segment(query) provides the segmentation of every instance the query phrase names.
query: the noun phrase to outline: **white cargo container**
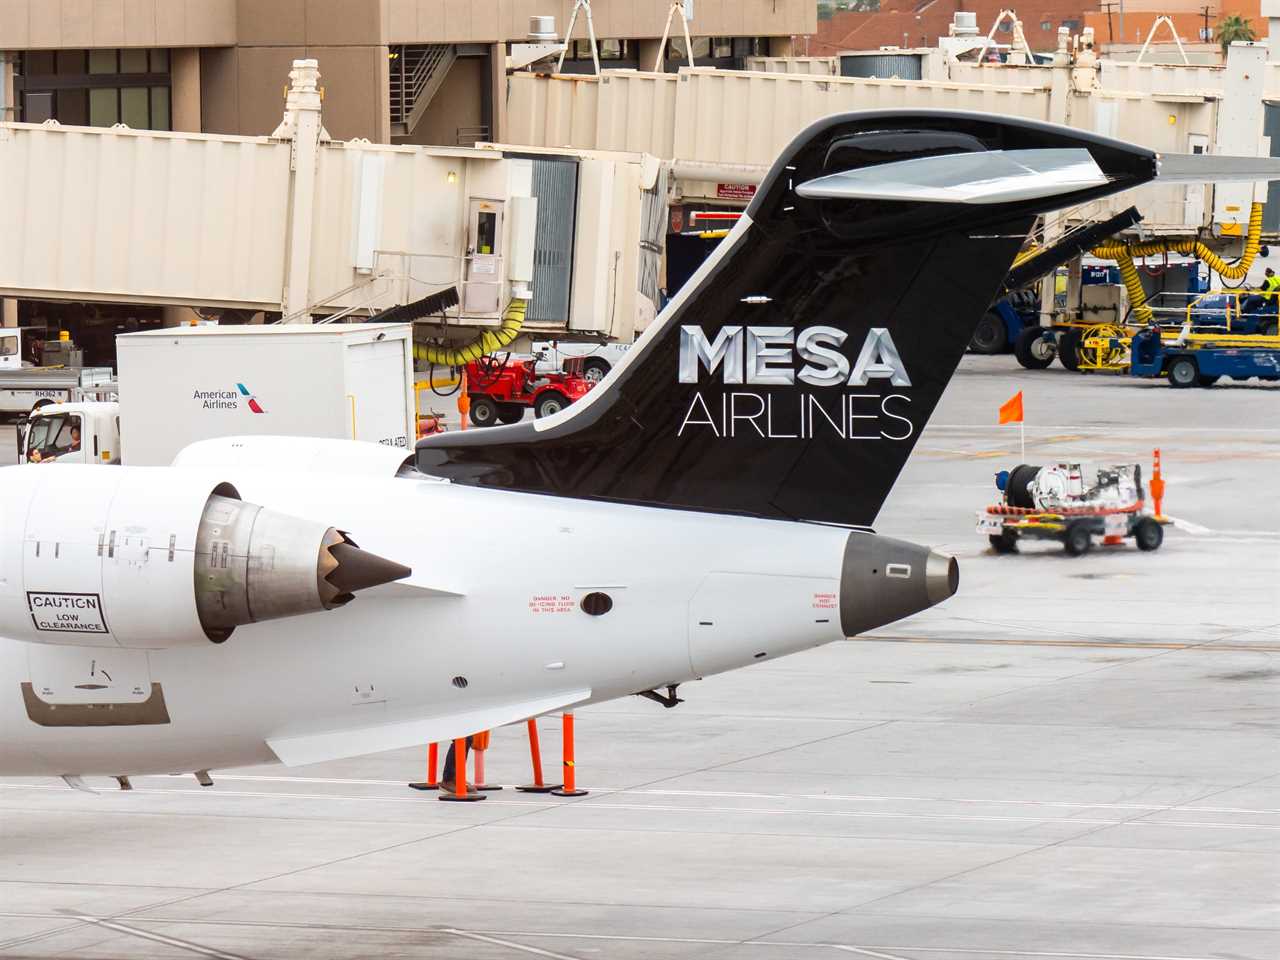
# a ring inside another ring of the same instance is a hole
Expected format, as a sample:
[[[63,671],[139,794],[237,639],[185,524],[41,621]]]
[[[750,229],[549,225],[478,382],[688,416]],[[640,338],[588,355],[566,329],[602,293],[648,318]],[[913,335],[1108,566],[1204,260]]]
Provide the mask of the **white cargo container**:
[[[181,448],[197,440],[236,435],[284,435],[354,439],[408,448],[415,433],[411,324],[327,324],[218,327],[182,327],[123,335],[117,338],[122,461],[132,465],[167,465]]]
[[[411,324],[183,327],[118,336],[119,403],[56,404],[46,408],[34,420],[26,447],[35,446],[36,459],[142,465],[169,465],[178,451],[193,441],[233,435],[290,435],[364,440],[407,449],[415,433]]]

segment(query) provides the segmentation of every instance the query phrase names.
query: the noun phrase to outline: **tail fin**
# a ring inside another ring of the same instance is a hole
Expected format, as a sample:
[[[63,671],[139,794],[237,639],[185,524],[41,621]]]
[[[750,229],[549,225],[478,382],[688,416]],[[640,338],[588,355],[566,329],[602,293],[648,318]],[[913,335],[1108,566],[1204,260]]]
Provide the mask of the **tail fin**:
[[[879,111],[833,116],[808,127],[780,156],[739,224],[620,363],[592,393],[562,413],[534,423],[429,437],[416,447],[419,470],[465,483],[552,495],[860,526],[871,526],[1037,215],[1139,185],[1156,176],[1156,156],[1150,151],[1061,127],[978,114],[932,111]]]

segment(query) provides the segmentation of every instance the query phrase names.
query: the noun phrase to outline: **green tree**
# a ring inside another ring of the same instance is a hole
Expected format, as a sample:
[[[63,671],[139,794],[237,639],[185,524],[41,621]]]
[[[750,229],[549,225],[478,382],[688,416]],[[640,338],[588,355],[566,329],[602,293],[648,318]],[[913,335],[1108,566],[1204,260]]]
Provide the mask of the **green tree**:
[[[1257,37],[1250,20],[1237,15],[1231,15],[1224,18],[1217,24],[1216,31],[1217,38],[1225,58],[1231,43],[1237,41],[1253,41]]]

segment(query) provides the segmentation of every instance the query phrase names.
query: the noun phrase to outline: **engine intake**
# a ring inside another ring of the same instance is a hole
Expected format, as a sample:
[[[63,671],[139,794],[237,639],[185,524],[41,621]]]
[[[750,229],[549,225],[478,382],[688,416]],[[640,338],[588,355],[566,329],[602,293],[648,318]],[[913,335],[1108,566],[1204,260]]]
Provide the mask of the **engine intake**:
[[[158,648],[224,642],[238,626],[332,609],[350,602],[355,592],[409,576],[410,568],[360,549],[343,531],[241,500],[234,487],[189,472],[166,469],[67,465],[9,467],[0,494],[0,634],[41,643]]]

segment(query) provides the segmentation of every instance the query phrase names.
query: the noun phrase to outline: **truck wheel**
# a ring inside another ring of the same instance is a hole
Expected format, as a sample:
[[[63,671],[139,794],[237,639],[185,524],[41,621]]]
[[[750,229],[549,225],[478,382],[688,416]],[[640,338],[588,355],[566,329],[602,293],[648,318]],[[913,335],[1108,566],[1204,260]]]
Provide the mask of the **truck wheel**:
[[[1189,357],[1182,356],[1174,359],[1167,368],[1168,381],[1170,386],[1176,388],[1186,388],[1196,385],[1199,380],[1198,366],[1195,360]]]
[[[991,546],[997,554],[1009,554],[1018,552],[1016,535],[1004,530],[1000,535],[990,535],[988,539]]]
[[[1059,360],[1064,368],[1074,372],[1079,371],[1080,361],[1080,346],[1083,339],[1083,331],[1078,328],[1068,328],[1059,337],[1057,347]]]
[[[499,413],[498,406],[492,398],[482,395],[473,395],[470,399],[470,419],[473,426],[480,427],[486,427],[494,425],[498,422]]]
[[[1133,535],[1136,544],[1141,551],[1154,551],[1161,546],[1163,538],[1163,527],[1151,517],[1144,517],[1134,526]]]
[[[584,359],[583,368],[583,379],[593,383],[598,383],[609,373],[611,366],[608,361],[597,357]]]
[[[1042,327],[1027,327],[1020,332],[1014,346],[1015,357],[1023,368],[1035,370],[1048,368],[1057,353],[1057,346],[1051,334],[1047,335]]]
[[[499,421],[503,424],[512,424],[520,422],[524,416],[526,408],[520,404],[504,403],[498,405],[497,416]]]
[[[547,391],[540,396],[535,403],[535,417],[540,418],[550,416],[563,410],[569,405],[568,399],[562,394],[556,391]]]
[[[1091,532],[1087,524],[1081,521],[1075,521],[1066,528],[1064,539],[1064,547],[1069,556],[1079,556],[1088,552],[1092,544]]]
[[[969,349],[977,354],[992,355],[1002,352],[1006,347],[1008,340],[1004,321],[996,311],[990,309],[978,323],[970,342]]]
[[[1221,375],[1200,375],[1197,380],[1198,385],[1202,387],[1212,387],[1221,377]]]
[[[1020,465],[1015,467],[1010,471],[1005,491],[1007,503],[1012,507],[1029,508],[1035,508],[1034,500],[1028,488],[1040,471],[1041,467],[1029,465]]]

